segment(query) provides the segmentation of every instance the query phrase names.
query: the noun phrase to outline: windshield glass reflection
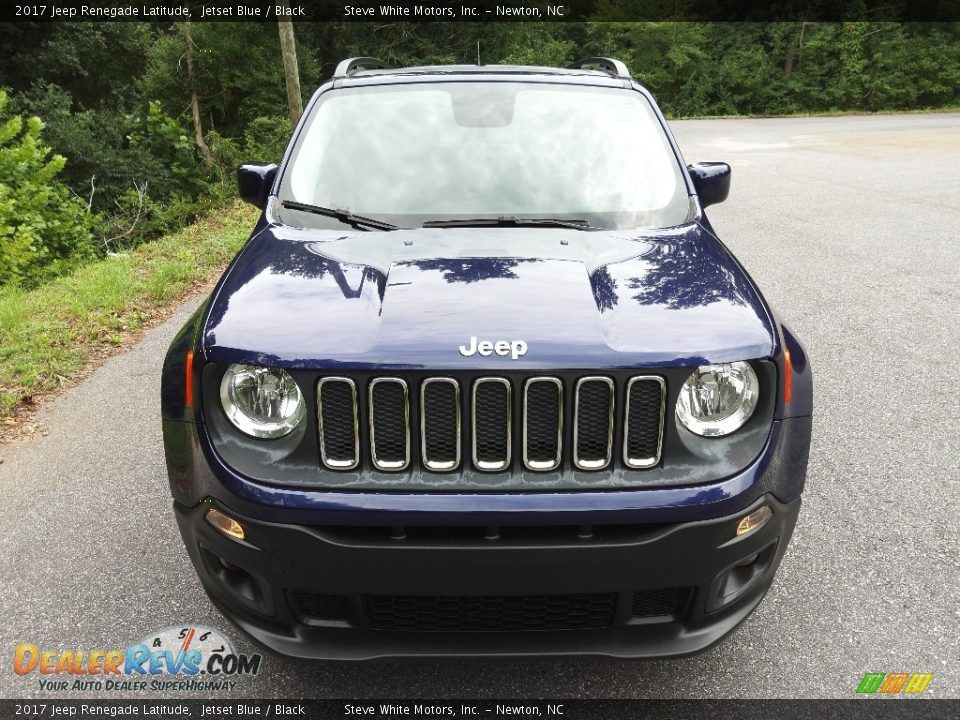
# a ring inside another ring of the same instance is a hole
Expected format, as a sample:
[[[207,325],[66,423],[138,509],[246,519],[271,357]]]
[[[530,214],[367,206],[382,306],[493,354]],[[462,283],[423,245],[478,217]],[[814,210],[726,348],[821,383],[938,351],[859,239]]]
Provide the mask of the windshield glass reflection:
[[[419,227],[424,221],[508,217],[581,219],[599,227],[677,226],[688,217],[688,199],[679,164],[649,103],[641,94],[633,90],[553,84],[488,82],[484,83],[433,83],[341,89],[327,93],[315,108],[293,154],[281,188],[281,199],[345,210],[405,227]],[[324,223],[294,210],[285,210],[299,224]]]

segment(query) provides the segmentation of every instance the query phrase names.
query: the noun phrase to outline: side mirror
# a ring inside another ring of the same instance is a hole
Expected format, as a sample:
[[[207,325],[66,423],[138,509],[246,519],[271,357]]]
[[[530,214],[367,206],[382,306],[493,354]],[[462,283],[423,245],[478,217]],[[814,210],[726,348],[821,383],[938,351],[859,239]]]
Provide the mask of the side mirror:
[[[727,199],[730,190],[731,174],[731,167],[725,162],[703,162],[688,165],[688,171],[691,177],[702,207],[704,207],[722,202]]]
[[[239,166],[237,173],[239,195],[245,201],[261,209],[265,208],[267,199],[275,179],[278,166],[272,163],[246,163]]]

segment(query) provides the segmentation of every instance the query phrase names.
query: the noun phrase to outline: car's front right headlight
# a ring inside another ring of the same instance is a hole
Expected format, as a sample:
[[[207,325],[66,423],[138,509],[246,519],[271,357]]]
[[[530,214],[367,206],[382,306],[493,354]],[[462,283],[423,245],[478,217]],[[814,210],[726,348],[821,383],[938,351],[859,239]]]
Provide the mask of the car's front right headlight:
[[[302,421],[305,415],[305,402],[296,381],[284,370],[244,364],[231,364],[225,373],[220,385],[221,404],[226,415],[233,425],[246,434],[259,438],[279,438],[292,432]]]
[[[759,396],[759,383],[753,368],[746,362],[728,363],[700,366],[689,376],[681,388],[676,407],[676,416],[680,424],[695,434],[706,437],[719,437],[731,434],[747,422],[757,407]]]

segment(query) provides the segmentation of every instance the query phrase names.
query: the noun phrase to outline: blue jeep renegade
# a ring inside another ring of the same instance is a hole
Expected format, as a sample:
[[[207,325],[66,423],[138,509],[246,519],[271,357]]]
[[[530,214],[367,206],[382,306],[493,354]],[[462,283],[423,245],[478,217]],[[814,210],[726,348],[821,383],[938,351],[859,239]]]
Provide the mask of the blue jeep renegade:
[[[240,194],[263,211],[248,242],[170,346],[161,381],[163,434],[175,512],[189,556],[214,604],[250,635],[275,651],[308,658],[355,659],[408,655],[583,654],[635,657],[687,654],[706,648],[734,629],[762,601],[787,546],[799,512],[811,434],[812,378],[806,354],[711,227],[703,208],[727,198],[731,170],[724,162],[686,165],[657,104],[620,61],[593,57],[566,69],[507,66],[388,67],[368,57],[344,61],[311,100],[280,164],[246,164],[239,169]]]

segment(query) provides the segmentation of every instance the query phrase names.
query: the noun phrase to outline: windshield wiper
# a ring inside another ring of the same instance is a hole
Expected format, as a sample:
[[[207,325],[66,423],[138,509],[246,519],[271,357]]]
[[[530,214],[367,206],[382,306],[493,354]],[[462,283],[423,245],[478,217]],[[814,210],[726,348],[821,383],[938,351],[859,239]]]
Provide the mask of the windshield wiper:
[[[422,224],[424,228],[490,227],[559,227],[580,230],[596,230],[601,229],[590,225],[586,220],[577,219],[567,220],[548,218],[521,218],[509,216],[504,216],[497,218],[486,218],[439,220],[426,221]]]
[[[377,219],[353,214],[347,210],[329,208],[293,201],[282,201],[282,207],[307,212],[333,218],[357,228],[369,228],[383,230],[397,230],[397,226]]]

